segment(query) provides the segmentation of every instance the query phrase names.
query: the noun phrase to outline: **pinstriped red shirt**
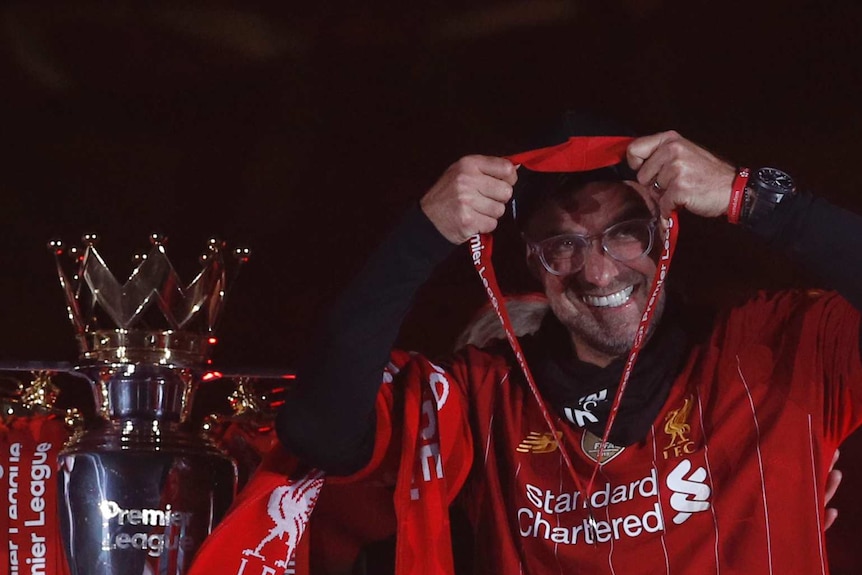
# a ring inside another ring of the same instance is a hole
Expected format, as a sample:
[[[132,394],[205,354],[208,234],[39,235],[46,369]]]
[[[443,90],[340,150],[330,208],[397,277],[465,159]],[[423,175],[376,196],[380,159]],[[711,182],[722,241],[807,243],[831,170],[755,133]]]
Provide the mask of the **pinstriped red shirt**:
[[[477,572],[509,575],[564,573],[593,574],[811,574],[828,572],[822,528],[824,482],[833,452],[862,419],[862,366],[859,354],[859,313],[835,293],[793,291],[763,295],[719,318],[708,341],[694,348],[645,440],[628,447],[600,467],[589,494],[579,492],[560,457],[560,446],[568,450],[585,484],[597,465],[584,453],[591,448],[579,430],[559,420],[563,438],[552,437],[520,373],[501,356],[469,347],[434,384],[460,400],[439,405],[442,414],[449,405],[466,413],[446,419],[464,423],[439,430],[443,461],[473,456],[472,468],[460,494],[475,532],[474,553]],[[398,392],[398,376],[392,386],[384,386],[384,393]]]

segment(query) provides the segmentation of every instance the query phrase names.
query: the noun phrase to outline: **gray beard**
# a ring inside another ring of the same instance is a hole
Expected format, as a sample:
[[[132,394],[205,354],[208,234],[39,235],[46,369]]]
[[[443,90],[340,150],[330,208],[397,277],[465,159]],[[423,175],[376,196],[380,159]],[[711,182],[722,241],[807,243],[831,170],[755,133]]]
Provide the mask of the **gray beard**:
[[[574,335],[591,348],[605,355],[613,357],[621,357],[631,352],[638,325],[634,326],[630,334],[614,334],[613,331],[595,321],[592,317],[579,317],[569,320],[562,318],[552,306],[552,310],[570,333]],[[662,290],[651,321],[644,344],[649,340],[659,323],[664,311],[666,300],[666,292]]]

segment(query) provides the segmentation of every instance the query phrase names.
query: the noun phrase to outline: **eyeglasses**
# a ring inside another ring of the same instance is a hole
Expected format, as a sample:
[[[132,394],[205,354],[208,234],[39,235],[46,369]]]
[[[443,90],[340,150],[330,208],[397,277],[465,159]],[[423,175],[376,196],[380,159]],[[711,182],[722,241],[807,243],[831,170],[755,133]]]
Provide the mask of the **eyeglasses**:
[[[610,226],[600,233],[591,235],[571,234],[564,234],[547,238],[539,242],[528,242],[531,253],[537,253],[545,269],[551,274],[560,276],[577,273],[583,268],[587,251],[595,240],[600,239],[603,251],[615,260],[623,262],[634,260],[650,252],[653,244],[657,218],[651,219],[636,219],[620,222]]]

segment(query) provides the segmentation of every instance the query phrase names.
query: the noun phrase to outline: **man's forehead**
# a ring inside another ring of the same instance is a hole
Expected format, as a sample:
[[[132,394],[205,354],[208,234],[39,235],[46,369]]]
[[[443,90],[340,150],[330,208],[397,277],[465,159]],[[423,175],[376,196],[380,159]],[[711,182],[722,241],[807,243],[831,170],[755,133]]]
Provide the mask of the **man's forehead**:
[[[556,193],[539,207],[531,219],[528,228],[542,227],[564,219],[578,221],[608,223],[630,218],[651,216],[654,211],[654,203],[644,188],[635,182],[620,182],[593,182],[577,188]]]

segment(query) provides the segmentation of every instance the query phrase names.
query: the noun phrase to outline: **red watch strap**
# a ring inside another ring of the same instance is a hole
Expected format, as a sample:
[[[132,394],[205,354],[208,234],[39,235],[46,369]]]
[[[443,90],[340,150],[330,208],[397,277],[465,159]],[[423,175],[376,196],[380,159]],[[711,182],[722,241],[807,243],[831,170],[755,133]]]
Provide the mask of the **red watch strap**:
[[[727,212],[728,221],[733,224],[740,224],[743,207],[744,191],[750,174],[749,168],[739,168],[732,184],[732,190]]]

